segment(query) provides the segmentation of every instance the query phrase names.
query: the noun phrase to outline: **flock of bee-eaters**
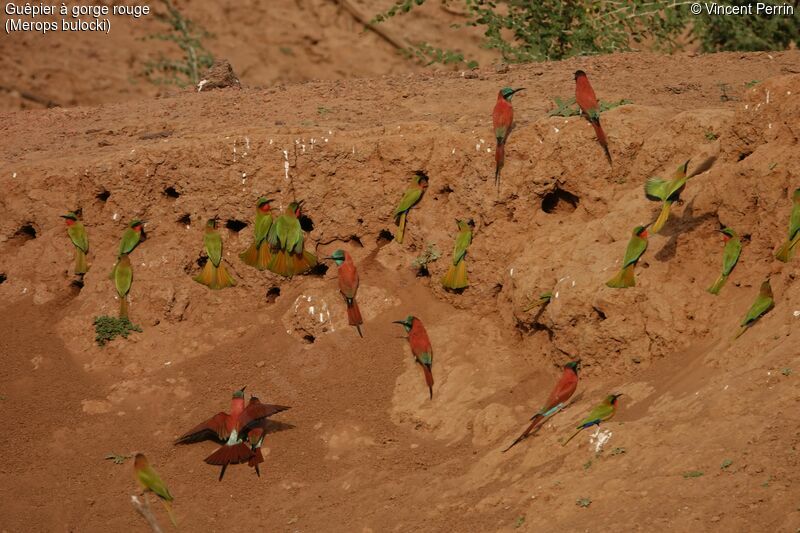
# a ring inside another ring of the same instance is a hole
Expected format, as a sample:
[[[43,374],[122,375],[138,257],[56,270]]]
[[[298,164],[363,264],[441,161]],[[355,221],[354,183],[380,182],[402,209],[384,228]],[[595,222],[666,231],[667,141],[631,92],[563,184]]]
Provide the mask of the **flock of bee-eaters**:
[[[204,461],[219,467],[221,481],[228,464],[249,464],[259,476],[259,464],[265,460],[260,450],[267,430],[267,418],[289,407],[263,403],[253,395],[246,405],[244,388],[234,392],[229,413],[220,412],[179,437],[174,444],[189,444],[212,439],[222,445]],[[292,202],[277,217],[273,212],[270,198],[262,197],[256,201],[253,243],[238,255],[243,263],[259,270],[269,270],[285,278],[306,273],[318,264],[317,256],[305,249],[305,235],[300,223],[302,202]],[[619,272],[605,284],[612,288],[635,287],[634,268],[648,247],[648,231],[658,233],[668,221],[672,204],[678,201],[690,178],[709,168],[702,165],[692,174],[687,174],[689,160],[678,167],[672,179],[649,178],[645,186],[645,197],[663,205],[654,223],[634,228]],[[119,318],[128,319],[128,295],[132,287],[133,271],[129,256],[140,243],[144,222],[138,219],[130,222],[120,241],[116,262],[110,275],[120,300]],[[562,375],[544,404],[532,417],[527,428],[504,452],[536,432],[546,420],[565,407],[577,388],[580,359],[564,364]],[[236,284],[223,263],[222,239],[216,228],[216,219],[209,219],[206,225],[203,242],[207,259],[194,280],[212,289],[223,289]],[[356,300],[360,276],[348,251],[337,249],[327,258],[338,265],[338,285],[344,300],[349,323],[362,335],[363,319]],[[496,139],[495,162],[495,183],[499,186],[507,142],[513,126],[512,96],[524,88],[506,88],[499,91],[493,114],[493,125]],[[445,289],[459,292],[468,287],[466,257],[475,223],[470,219],[457,220],[458,229],[451,262],[441,282]],[[422,368],[429,395],[433,399],[433,351],[431,341],[421,320],[414,315],[396,322],[404,327],[413,356]],[[577,70],[575,101],[592,126],[610,165],[612,160],[606,135],[601,125],[599,102],[585,72]],[[414,174],[394,213],[397,230],[394,240],[402,244],[410,210],[420,202],[428,185],[429,177],[420,171]],[[726,227],[720,230],[724,241],[721,275],[707,290],[718,295],[741,255],[742,244],[735,230]],[[76,213],[64,214],[68,234],[75,248],[75,274],[87,273],[89,244],[86,230]],[[137,454],[134,463],[136,475],[145,491],[152,491],[160,497],[170,513],[171,494],[142,454]],[[793,256],[800,240],[800,191],[800,187],[793,192],[788,236],[775,255],[778,260],[788,262]],[[758,295],[742,321],[736,339],[775,305],[768,277],[761,285]],[[598,425],[614,416],[620,393],[607,395],[578,425],[564,445],[583,429]],[[532,307],[547,305],[553,293],[544,293]]]

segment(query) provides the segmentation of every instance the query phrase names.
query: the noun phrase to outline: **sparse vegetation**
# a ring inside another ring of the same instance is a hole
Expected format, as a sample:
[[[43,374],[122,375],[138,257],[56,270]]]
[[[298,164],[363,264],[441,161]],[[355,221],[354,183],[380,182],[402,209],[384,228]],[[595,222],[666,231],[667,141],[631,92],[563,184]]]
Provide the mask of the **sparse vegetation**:
[[[749,51],[785,49],[797,44],[800,25],[794,16],[728,16],[692,15],[688,1],[664,0],[632,0],[628,2],[610,2],[547,0],[532,2],[523,0],[455,0],[463,6],[467,21],[462,25],[452,25],[456,30],[462,26],[482,28],[485,48],[498,50],[505,62],[518,63],[564,59],[571,56],[629,51],[645,43],[656,50],[671,51],[682,48],[685,39],[677,40],[688,33],[690,42],[699,42],[704,52],[743,50]],[[425,43],[419,43],[403,51],[406,55],[430,63],[454,63],[467,62],[468,66],[477,66],[476,62],[468,62],[459,51],[435,48]],[[398,0],[391,8],[375,15],[370,24],[377,24],[421,6],[429,0]]]
[[[683,476],[685,479],[696,478],[703,476],[705,474],[701,471],[688,471],[683,473]]]
[[[566,117],[577,116],[581,114],[580,110],[576,104],[575,98],[563,99],[555,96],[554,101],[556,108],[552,110],[547,114],[550,116],[559,116]],[[608,102],[600,101],[598,102],[601,113],[623,105],[628,105],[632,103],[631,100],[623,99],[615,102]]]
[[[591,505],[592,501],[589,497],[583,497],[576,500],[576,505],[581,506],[579,507],[587,508]]]
[[[519,516],[515,521],[514,527],[518,529],[519,528],[525,523],[525,516]]]
[[[625,454],[627,450],[623,447],[614,447],[610,453],[611,456]]]
[[[171,59],[161,54],[158,60],[146,62],[144,74],[153,84],[171,84],[180,86],[195,85],[199,82],[202,70],[210,67],[214,61],[212,54],[204,47],[202,40],[212,36],[211,34],[183,15],[170,0],[160,0],[164,7],[165,11],[154,15],[165,27],[165,32],[148,35],[145,39],[158,40],[175,43],[181,50],[184,55],[179,59]]]
[[[95,334],[95,340],[99,346],[103,346],[118,336],[125,338],[129,336],[131,332],[143,332],[139,326],[134,324],[127,318],[121,318],[104,315],[100,316],[94,318]]]
[[[729,459],[725,459],[722,463],[721,465],[721,469],[726,469],[732,465],[733,463],[733,461]]]
[[[710,131],[705,132],[705,138],[710,141],[716,140],[718,137],[718,135],[712,131],[708,130]]]
[[[116,464],[123,464],[126,460],[130,458],[132,456],[124,455],[118,455],[113,453],[105,456],[106,461],[107,460],[111,460]]]
[[[427,246],[425,251],[412,262],[412,267],[418,270],[418,276],[429,276],[428,265],[441,257],[441,253],[433,243]]]

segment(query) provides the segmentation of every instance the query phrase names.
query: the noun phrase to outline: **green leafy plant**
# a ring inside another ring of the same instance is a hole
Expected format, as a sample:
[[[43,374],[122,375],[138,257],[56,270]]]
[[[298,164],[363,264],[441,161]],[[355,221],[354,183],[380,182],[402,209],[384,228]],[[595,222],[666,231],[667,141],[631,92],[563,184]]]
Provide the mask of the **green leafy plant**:
[[[610,453],[612,456],[617,455],[625,454],[627,450],[623,447],[617,447],[613,449]]]
[[[514,527],[518,529],[519,528],[525,523],[525,516],[519,516],[515,521]]]
[[[722,463],[720,468],[724,470],[731,466],[733,463],[733,461],[729,459],[725,459]]]
[[[790,368],[784,368],[780,370],[782,375],[787,377],[791,375],[792,371],[792,369]]]
[[[552,110],[547,114],[550,116],[559,116],[566,117],[577,116],[581,114],[580,110],[576,104],[575,98],[563,99],[555,96],[554,101],[556,108]],[[623,105],[628,105],[633,102],[625,98],[618,101],[609,102],[599,101],[598,103],[601,113]]]
[[[449,0],[463,5],[466,20],[461,26],[477,27],[483,31],[483,47],[497,50],[506,63],[557,60],[573,56],[627,51],[639,46],[669,51],[681,48],[687,34],[690,41],[699,41],[703,51],[785,49],[797,44],[800,25],[796,16],[727,16],[693,15],[687,0],[640,0],[599,2],[592,0],[538,0]],[[397,0],[393,6],[375,16],[370,23],[379,24],[425,4],[429,0]],[[442,56],[433,58],[433,62],[440,62],[449,53],[442,50]],[[747,5],[747,0],[732,0],[733,5]],[[452,51],[451,59],[459,54]]]
[[[592,465],[592,461],[591,459],[582,465],[584,470],[588,470]]]
[[[412,262],[412,266],[418,271],[418,276],[429,276],[428,265],[441,257],[441,253],[433,243],[427,246],[425,251]]]
[[[447,65],[455,64],[458,65],[464,64],[467,69],[473,69],[478,67],[478,62],[473,60],[466,59],[462,53],[448,49],[434,47],[424,42],[420,42],[412,46],[401,50],[401,53],[408,58],[412,58],[426,66],[437,63]]]
[[[752,80],[748,82],[745,82],[745,86],[748,88],[751,88],[757,84],[760,83],[760,80]]]
[[[140,326],[134,324],[127,318],[120,318],[103,315],[94,318],[95,334],[95,340],[99,346],[103,346],[118,336],[127,338],[131,332],[142,332]]]
[[[164,7],[165,12],[153,15],[166,27],[165,32],[148,35],[145,39],[156,40],[175,43],[183,53],[181,59],[171,59],[161,54],[158,60],[146,62],[144,74],[153,84],[172,84],[180,86],[195,85],[200,81],[201,71],[213,65],[214,60],[212,55],[204,46],[201,40],[212,36],[210,33],[183,15],[170,0],[160,0]]]
[[[705,132],[705,138],[710,141],[716,140],[718,137],[718,135],[712,131],[708,130],[710,131]]]
[[[589,497],[583,497],[576,500],[576,505],[581,506],[579,507],[587,508],[591,505],[592,501]]]
[[[702,476],[705,474],[701,471],[688,471],[683,473],[683,477],[686,479],[693,478],[697,478]]]

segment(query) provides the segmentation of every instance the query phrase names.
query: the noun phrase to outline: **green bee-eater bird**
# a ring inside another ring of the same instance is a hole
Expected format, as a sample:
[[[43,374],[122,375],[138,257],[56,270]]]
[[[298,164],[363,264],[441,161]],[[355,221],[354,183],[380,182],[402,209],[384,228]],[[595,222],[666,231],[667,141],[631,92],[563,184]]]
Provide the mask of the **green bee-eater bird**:
[[[132,283],[132,268],[128,254],[123,254],[119,260],[114,270],[114,283],[120,299],[120,303],[119,318],[128,318],[128,309],[127,296],[130,290]]]
[[[442,280],[442,284],[445,289],[456,290],[468,287],[467,271],[465,260],[468,248],[472,241],[473,229],[475,226],[473,219],[467,220],[456,220],[459,232],[456,238],[451,265]]]
[[[670,180],[665,180],[655,177],[649,178],[645,185],[645,194],[648,199],[662,202],[662,209],[657,219],[652,225],[651,231],[655,234],[659,232],[667,221],[669,217],[671,205],[678,200],[689,178],[686,173],[688,167],[689,159],[684,164],[679,166],[676,171],[675,176]]]
[[[798,242],[800,242],[800,187],[793,192],[793,205],[790,217],[788,237],[786,242],[783,244],[776,254],[776,258],[783,262],[788,262],[793,256],[797,247]]]
[[[403,242],[406,220],[410,209],[419,202],[428,186],[428,176],[421,171],[417,171],[412,179],[412,183],[406,190],[398,206],[394,212],[395,223],[399,226],[395,239],[399,243]]]
[[[272,249],[272,257],[268,266],[269,270],[282,276],[289,277],[306,272],[318,264],[316,256],[304,249],[304,234],[299,219],[301,215],[301,202],[292,202],[287,207],[284,213],[278,217],[274,224],[274,231],[269,232],[269,242]]]
[[[215,290],[233,286],[235,283],[222,262],[222,240],[220,235],[216,228],[217,224],[216,219],[209,219],[206,226],[204,237],[204,245],[208,258],[200,274],[194,277],[194,280]]]
[[[619,273],[606,283],[607,286],[613,288],[626,288],[635,286],[634,270],[636,264],[647,248],[648,244],[647,237],[648,237],[647,226],[637,226],[633,231],[632,236],[628,244],[623,261],[623,265]]]
[[[129,225],[124,232],[119,244],[118,251],[117,262],[124,255],[130,254],[138,245],[141,239],[142,229],[145,222],[135,218]],[[114,278],[114,269],[116,269],[117,264],[115,261],[115,264],[110,275],[111,280]]]
[[[758,296],[748,311],[744,319],[741,323],[740,329],[734,338],[734,340],[740,336],[760,318],[774,307],[774,300],[769,278],[768,278],[761,284]]]
[[[727,227],[719,231],[722,233],[725,244],[723,254],[723,262],[722,273],[716,281],[708,290],[711,294],[718,294],[724,285],[728,277],[737,263],[742,249],[742,244],[737,234],[731,229]]]
[[[495,180],[496,186],[499,188],[501,170],[504,164],[504,151],[505,145],[513,125],[513,107],[511,103],[512,98],[515,93],[526,89],[522,88],[513,89],[509,87],[505,87],[500,90],[497,96],[496,104],[493,110],[492,118],[496,142],[496,146],[495,159],[496,163]]]
[[[75,274],[84,274],[88,271],[88,267],[86,255],[89,249],[88,237],[84,226],[77,216],[74,212],[70,212],[65,215],[60,216],[66,220],[67,232],[75,248]]]
[[[618,399],[623,394],[611,394],[605,398],[603,402],[593,408],[587,417],[582,420],[577,427],[577,430],[561,445],[564,446],[568,443],[584,429],[595,425],[599,426],[601,422],[609,420],[615,415]]]
[[[170,504],[174,499],[166,485],[158,474],[153,468],[144,454],[136,452],[134,460],[134,473],[144,492],[150,491],[157,495],[160,500],[163,504],[173,525],[177,528],[177,522],[172,512]]]
[[[240,257],[244,263],[260,270],[264,270],[268,268],[271,257],[269,243],[270,230],[272,230],[274,218],[271,212],[270,198],[262,197],[257,200],[254,233],[254,241],[245,251],[240,254]]]

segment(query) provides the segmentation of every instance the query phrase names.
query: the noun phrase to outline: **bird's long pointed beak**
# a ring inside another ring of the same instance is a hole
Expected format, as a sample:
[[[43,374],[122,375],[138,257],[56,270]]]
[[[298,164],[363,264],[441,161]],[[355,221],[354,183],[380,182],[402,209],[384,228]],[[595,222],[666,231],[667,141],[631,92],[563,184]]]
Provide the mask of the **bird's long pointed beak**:
[[[406,322],[401,320],[402,321],[392,321],[392,323],[400,324],[405,325],[406,325]]]
[[[522,88],[518,88],[513,90],[511,94],[514,94],[520,91],[525,90],[527,89],[523,87]]]

